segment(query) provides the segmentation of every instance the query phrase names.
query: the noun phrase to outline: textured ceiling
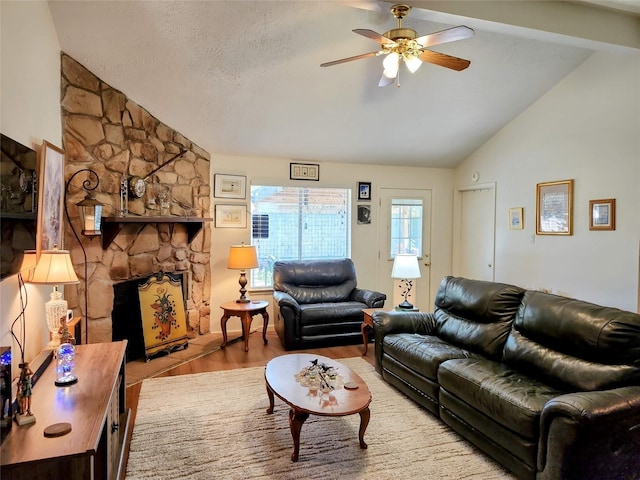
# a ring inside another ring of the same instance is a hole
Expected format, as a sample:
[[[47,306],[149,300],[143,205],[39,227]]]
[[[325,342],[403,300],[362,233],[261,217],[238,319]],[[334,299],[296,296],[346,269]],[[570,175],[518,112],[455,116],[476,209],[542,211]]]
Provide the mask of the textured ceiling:
[[[62,50],[210,153],[220,153],[302,160],[446,167],[457,165],[570,72],[598,48],[599,42],[578,40],[568,35],[547,35],[529,27],[435,10],[434,5],[445,2],[422,2],[430,8],[415,8],[403,24],[423,35],[462,24],[475,28],[475,37],[432,48],[437,51],[471,60],[471,66],[460,73],[426,63],[413,75],[401,70],[401,87],[376,87],[381,73],[381,58],[371,58],[320,69],[323,62],[377,50],[377,43],[350,32],[355,28],[367,28],[382,33],[396,25],[388,11],[390,2],[289,1],[56,1],[49,2]]]

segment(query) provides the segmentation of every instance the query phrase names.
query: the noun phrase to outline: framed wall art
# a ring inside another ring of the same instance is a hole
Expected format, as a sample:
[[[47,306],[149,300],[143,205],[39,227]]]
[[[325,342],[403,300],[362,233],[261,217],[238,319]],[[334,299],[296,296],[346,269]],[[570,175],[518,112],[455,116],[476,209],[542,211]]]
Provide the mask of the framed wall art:
[[[371,183],[369,182],[358,182],[358,200],[371,200]]]
[[[589,216],[590,220],[589,227],[590,230],[615,230],[615,211],[616,199],[600,199],[598,200],[589,200]]]
[[[63,248],[62,239],[62,219],[64,191],[64,151],[45,140],[42,146],[38,197],[37,230],[36,248],[39,255],[42,250],[51,250],[56,244],[61,249]]]
[[[523,207],[515,207],[513,208],[509,208],[508,213],[508,224],[510,230],[523,230]]]
[[[181,348],[186,349],[188,345],[185,304],[181,284],[168,276],[160,274],[156,277],[152,277],[142,285],[138,286],[138,292],[142,322],[146,361],[163,351],[169,353]]]
[[[368,205],[357,205],[357,224],[371,224],[371,207]]]
[[[290,163],[290,180],[304,180],[319,181],[319,164]]]
[[[247,224],[247,205],[215,205],[215,228],[246,228]]]
[[[214,197],[221,198],[246,199],[246,176],[219,174],[214,174]]]
[[[562,180],[564,181],[546,182],[537,184],[536,198],[536,234],[541,235],[572,235],[573,182],[573,180]]]

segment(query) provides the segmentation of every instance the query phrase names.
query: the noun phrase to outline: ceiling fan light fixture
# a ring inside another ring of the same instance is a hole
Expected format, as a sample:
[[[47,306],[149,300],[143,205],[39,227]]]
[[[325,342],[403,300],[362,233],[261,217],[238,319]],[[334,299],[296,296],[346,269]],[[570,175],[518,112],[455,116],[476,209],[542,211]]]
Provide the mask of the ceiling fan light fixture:
[[[411,73],[415,73],[420,67],[422,64],[422,60],[415,56],[409,56],[404,58],[404,61],[408,69]]]
[[[392,52],[387,55],[383,61],[384,72],[383,73],[386,77],[390,78],[394,78],[397,76],[399,63],[399,56],[397,52]]]

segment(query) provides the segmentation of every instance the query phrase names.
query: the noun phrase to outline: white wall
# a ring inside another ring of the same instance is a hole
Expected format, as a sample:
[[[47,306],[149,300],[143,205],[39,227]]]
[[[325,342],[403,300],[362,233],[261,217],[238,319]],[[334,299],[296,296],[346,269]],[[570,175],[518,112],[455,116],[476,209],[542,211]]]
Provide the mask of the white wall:
[[[428,304],[432,306],[435,291],[443,276],[449,274],[451,269],[452,191],[453,170],[399,167],[353,164],[320,163],[320,182],[289,181],[289,163],[293,160],[246,157],[212,154],[211,174],[247,175],[247,201],[234,201],[212,197],[212,204],[246,203],[249,208],[250,184],[310,186],[352,188],[352,258],[355,263],[359,287],[377,290],[378,261],[378,192],[380,188],[419,188],[432,190],[431,261],[431,290]],[[211,314],[211,331],[220,331],[221,304],[239,297],[238,271],[226,269],[229,245],[251,242],[250,221],[247,229],[212,228],[211,266],[212,270]],[[372,223],[368,225],[357,225],[356,209],[357,203],[369,203],[372,208]],[[372,202],[357,202],[357,181],[372,182]],[[250,292],[250,298],[272,301],[271,293]],[[227,325],[229,331],[240,330],[240,319],[232,318]],[[261,316],[256,316],[252,328],[261,325]],[[393,300],[389,295],[386,305],[392,305]]]
[[[26,2],[0,1],[0,62],[0,129],[2,133],[39,152],[43,139],[61,147],[60,80],[60,48],[48,4],[41,1]],[[27,327],[25,360],[30,361],[40,352],[49,339],[44,314],[44,303],[48,300],[51,287],[27,285],[28,305],[26,315]],[[10,334],[10,326],[20,312],[16,274],[0,282],[0,345],[13,345],[14,371],[19,360],[18,349]]]
[[[596,53],[489,141],[456,169],[455,182],[456,186],[469,185],[472,172],[479,172],[482,181],[495,181],[497,185],[496,216],[496,280],[537,288],[546,288],[555,293],[633,311],[639,308],[640,298],[638,248],[640,244],[640,97],[640,54],[618,54]],[[535,236],[536,183],[566,179],[574,179],[573,236]],[[589,199],[616,198],[616,231],[589,231]],[[507,230],[507,212],[509,207],[524,207],[524,230]]]

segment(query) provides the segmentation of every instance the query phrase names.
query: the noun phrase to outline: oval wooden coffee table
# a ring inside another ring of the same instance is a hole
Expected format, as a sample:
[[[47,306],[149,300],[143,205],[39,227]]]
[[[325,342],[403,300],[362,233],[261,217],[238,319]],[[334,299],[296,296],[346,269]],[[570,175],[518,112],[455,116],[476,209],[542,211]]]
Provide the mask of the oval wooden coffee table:
[[[289,421],[294,444],[294,450],[291,456],[292,461],[297,461],[299,456],[300,434],[302,426],[310,414],[324,416],[344,416],[358,413],[360,416],[359,441],[361,449],[366,449],[367,445],[364,440],[364,434],[369,422],[370,416],[369,405],[371,401],[371,393],[362,378],[345,366],[334,360],[319,355],[305,354],[290,354],[277,357],[268,362],[265,369],[266,388],[270,403],[267,413],[272,414],[274,410],[274,395],[290,406]],[[353,388],[341,387],[323,392],[303,385],[297,381],[295,376],[304,368],[311,366],[316,359],[318,363],[334,367],[342,378],[344,384]]]

